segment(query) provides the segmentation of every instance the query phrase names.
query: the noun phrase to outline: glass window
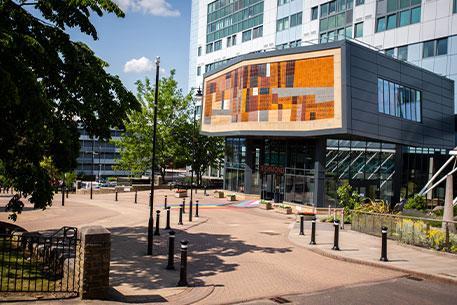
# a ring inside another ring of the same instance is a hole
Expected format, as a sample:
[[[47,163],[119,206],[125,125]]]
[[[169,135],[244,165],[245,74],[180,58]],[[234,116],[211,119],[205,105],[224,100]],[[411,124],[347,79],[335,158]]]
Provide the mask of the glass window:
[[[423,0],[411,0],[411,6],[420,5],[422,1]]]
[[[391,49],[386,49],[385,52],[385,54],[391,57],[394,57],[394,48],[389,48]]]
[[[416,101],[416,94],[414,89],[411,89],[410,92],[410,98],[411,116],[411,120],[416,121],[416,105],[415,107]]]
[[[345,39],[345,30],[346,29],[342,28],[338,30],[337,33],[337,39],[340,40],[341,40]]]
[[[457,0],[453,0],[453,13],[457,13]]]
[[[406,61],[408,56],[408,46],[403,46],[398,48],[397,57],[398,59]]]
[[[252,32],[253,31],[249,30],[242,33],[242,42],[248,41],[252,39],[252,35],[251,37]]]
[[[219,41],[214,42],[214,51],[217,51],[222,49],[222,40],[217,40]]]
[[[410,10],[407,10],[400,12],[400,19],[399,26],[405,26],[410,24],[411,11]]]
[[[386,23],[385,19],[387,18],[383,17],[380,17],[382,18],[378,18],[377,21],[376,31],[379,32],[385,31],[386,29]]]
[[[324,33],[320,35],[320,43],[324,43],[328,42],[328,37],[327,33]]]
[[[421,93],[420,91],[416,91],[416,120],[417,122],[421,122]]]
[[[405,99],[404,94],[405,96],[405,91],[403,86],[399,86],[399,94],[400,112],[400,116],[401,118],[405,118],[406,116]]]
[[[391,115],[395,115],[396,111],[395,94],[395,84],[391,82],[389,82],[389,112]]]
[[[418,23],[420,22],[421,18],[421,7],[416,7],[411,10],[411,24]]]
[[[255,39],[263,36],[263,26],[259,26],[261,27],[257,27],[252,30],[252,34],[254,40]]]
[[[447,54],[448,44],[448,40],[447,38],[444,38],[436,40],[436,56],[441,55],[445,55]]]
[[[389,97],[389,82],[384,80],[383,92],[384,104],[384,113],[389,114],[390,114]]]
[[[395,84],[395,101],[396,109],[395,114],[397,117],[401,117],[401,109],[400,104],[401,106],[400,93],[400,86],[397,84]]]
[[[346,38],[352,38],[352,26],[348,26],[350,27],[346,27],[345,30],[345,34]]]
[[[290,27],[295,27],[293,26],[301,25],[302,23],[302,12],[299,13],[291,15],[290,20]]]
[[[336,27],[343,27],[345,24],[345,13],[341,13],[336,16]]]
[[[400,3],[400,7],[399,7],[400,9],[405,8],[409,6],[410,6],[410,0],[401,0],[399,1]]]
[[[431,57],[435,55],[435,45],[434,41],[427,41],[423,43],[423,58]]]
[[[408,88],[404,88],[404,94],[405,102],[406,114],[405,118],[409,120],[411,120],[411,114],[410,97],[410,89]]]
[[[364,0],[356,0],[356,6],[364,4]]]
[[[201,56],[202,51],[202,47],[200,45],[198,48],[198,56]]]
[[[199,65],[197,68],[197,76],[200,76],[201,74],[201,68]]]
[[[396,10],[397,8],[397,0],[387,0],[387,12],[391,12]]]
[[[336,40],[335,37],[336,39],[335,35],[335,31],[332,31],[328,33],[328,41],[331,42],[335,41]]]
[[[206,45],[206,53],[209,53],[213,52],[213,45],[214,44],[210,43]]]
[[[320,31],[324,31],[328,30],[328,19],[326,18],[322,19],[320,21]]]
[[[318,17],[318,6],[314,6],[316,7],[312,7],[311,10],[311,20],[316,20]]]
[[[330,2],[329,3],[329,9],[328,11],[329,15],[336,12],[336,1],[332,1]]]
[[[397,18],[396,19],[397,15],[396,14],[392,14],[387,17],[387,30],[388,30],[396,28]]]
[[[383,81],[382,79],[378,79],[378,110],[379,112],[384,113],[383,95]]]
[[[328,7],[329,7],[328,3],[321,5],[321,17],[324,17],[328,15]]]
[[[330,16],[328,19],[328,29],[334,29],[336,26],[336,16]]]
[[[356,23],[355,26],[355,33],[354,37],[356,38],[364,36],[363,35],[363,22],[359,22],[361,23]]]

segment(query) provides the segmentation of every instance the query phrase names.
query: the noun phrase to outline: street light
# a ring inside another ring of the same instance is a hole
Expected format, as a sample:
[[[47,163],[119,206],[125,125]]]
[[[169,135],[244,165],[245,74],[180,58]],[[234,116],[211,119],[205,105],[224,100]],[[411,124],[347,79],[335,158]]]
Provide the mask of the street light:
[[[192,141],[192,152],[191,173],[191,185],[190,189],[191,191],[190,195],[189,212],[189,220],[191,223],[192,219],[193,196],[193,182],[194,172],[195,152],[195,140],[196,134],[195,136],[196,126],[196,112],[195,97],[193,100],[193,120]],[[200,88],[198,88],[196,93],[195,96],[196,98],[200,98],[203,96]]]
[[[155,92],[154,104],[153,121],[154,119],[153,126],[153,137],[152,160],[151,176],[150,197],[150,206],[148,226],[148,243],[147,254],[152,256],[153,244],[153,213],[154,191],[154,171],[155,167],[156,147],[156,140],[157,118],[157,109],[158,101],[159,81],[160,57],[156,57],[155,63],[156,65],[156,69]]]

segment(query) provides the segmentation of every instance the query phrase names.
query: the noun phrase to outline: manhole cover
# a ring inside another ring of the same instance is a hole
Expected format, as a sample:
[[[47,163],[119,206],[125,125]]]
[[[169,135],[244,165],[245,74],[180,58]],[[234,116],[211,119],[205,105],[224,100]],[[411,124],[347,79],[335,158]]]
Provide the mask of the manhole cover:
[[[284,298],[280,297],[272,297],[274,298],[270,298],[270,300],[276,303],[281,304],[290,303],[292,302]]]

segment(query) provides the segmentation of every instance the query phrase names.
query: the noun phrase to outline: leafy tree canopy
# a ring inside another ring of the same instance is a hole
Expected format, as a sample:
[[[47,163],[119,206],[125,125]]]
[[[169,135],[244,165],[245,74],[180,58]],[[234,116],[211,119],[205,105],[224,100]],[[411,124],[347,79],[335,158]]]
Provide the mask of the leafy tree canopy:
[[[91,134],[106,140],[110,135],[110,127],[122,127],[128,110],[140,108],[135,98],[123,85],[119,78],[106,72],[107,63],[97,57],[91,49],[82,42],[72,41],[66,31],[70,28],[76,28],[94,39],[98,38],[96,30],[90,19],[93,14],[101,16],[105,13],[112,13],[119,17],[125,16],[112,0],[0,0],[0,112],[1,116],[0,141],[0,157],[4,179],[29,198],[36,208],[44,208],[51,203],[53,195],[48,169],[40,163],[47,158],[51,159],[54,166],[61,172],[68,172],[76,167],[76,159],[79,153],[78,123]],[[21,202],[16,196],[6,208],[14,212],[20,210]]]

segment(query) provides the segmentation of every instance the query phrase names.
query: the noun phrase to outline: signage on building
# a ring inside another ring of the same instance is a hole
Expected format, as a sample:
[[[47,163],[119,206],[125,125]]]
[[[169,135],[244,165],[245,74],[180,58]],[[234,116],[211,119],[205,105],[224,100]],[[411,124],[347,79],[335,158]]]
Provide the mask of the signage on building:
[[[261,165],[260,168],[260,172],[263,174],[269,174],[284,175],[285,173],[285,169],[284,167],[269,165]]]

